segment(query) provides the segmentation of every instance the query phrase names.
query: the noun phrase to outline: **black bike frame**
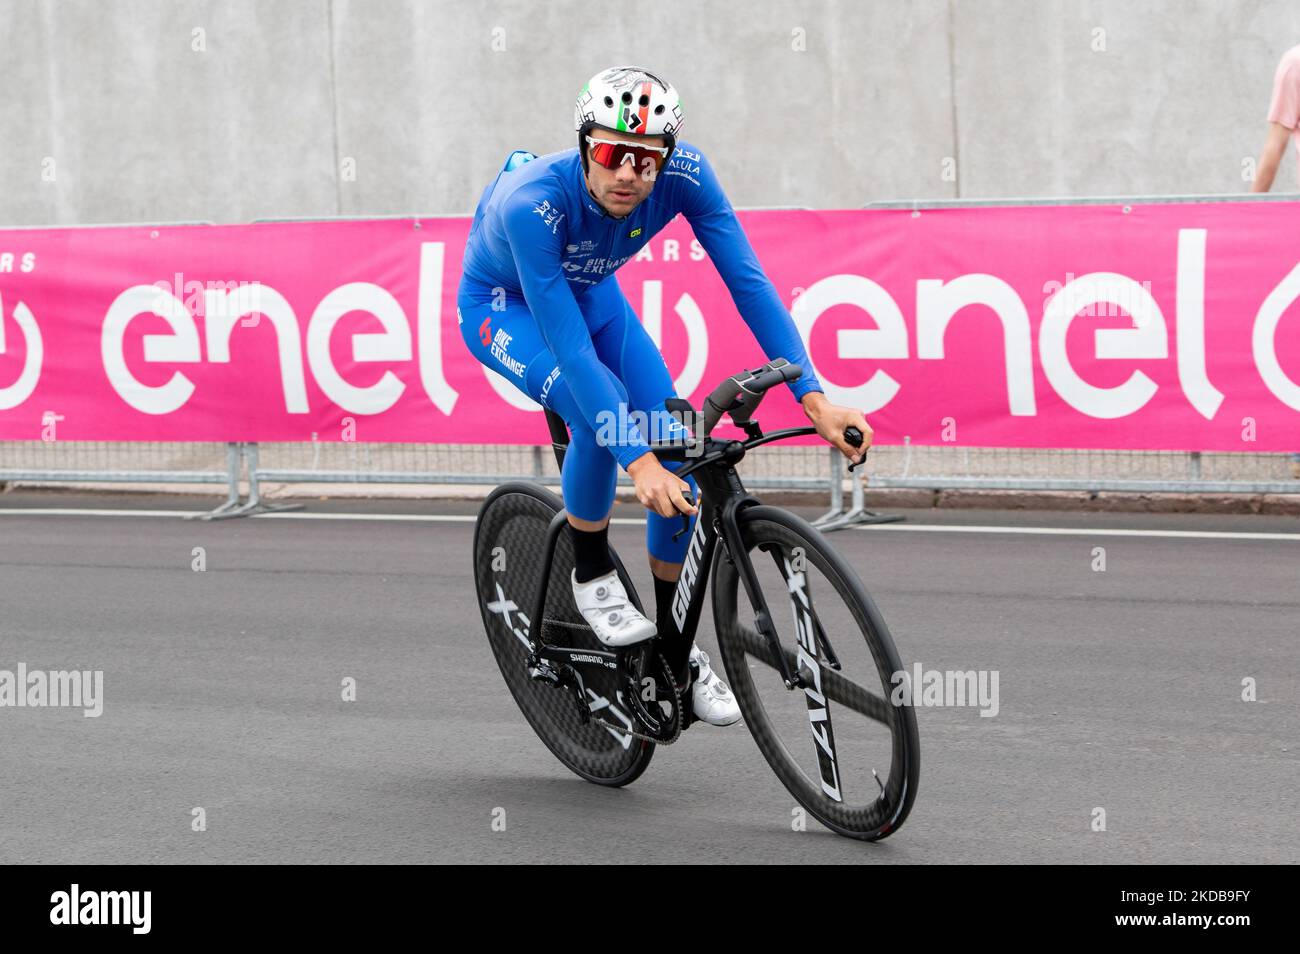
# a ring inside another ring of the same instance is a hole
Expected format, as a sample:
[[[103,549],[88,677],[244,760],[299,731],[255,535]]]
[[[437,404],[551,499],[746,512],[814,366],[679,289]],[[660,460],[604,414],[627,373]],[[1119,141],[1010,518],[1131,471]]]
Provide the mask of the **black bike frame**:
[[[734,467],[751,448],[792,437],[817,433],[813,427],[783,429],[745,441],[705,438],[702,453],[693,461],[681,445],[650,445],[660,459],[689,461],[677,475],[695,474],[700,490],[700,505],[673,600],[673,621],[684,638],[694,641],[715,557],[734,562],[755,613],[758,632],[768,641],[774,661],[788,690],[800,687],[805,683],[783,652],[755,571],[742,539],[738,516],[743,509],[761,503],[746,491]],[[560,510],[551,521],[546,534],[542,576],[529,623],[530,667],[542,660],[572,666],[574,670],[593,665],[612,670],[619,667],[620,651],[560,647],[543,643],[542,635],[544,610],[556,545],[567,519],[567,511]],[[555,448],[562,467],[563,447],[557,442]],[[720,557],[717,552],[719,538],[725,548]],[[690,519],[683,515],[684,530]],[[824,636],[818,631],[818,643]]]

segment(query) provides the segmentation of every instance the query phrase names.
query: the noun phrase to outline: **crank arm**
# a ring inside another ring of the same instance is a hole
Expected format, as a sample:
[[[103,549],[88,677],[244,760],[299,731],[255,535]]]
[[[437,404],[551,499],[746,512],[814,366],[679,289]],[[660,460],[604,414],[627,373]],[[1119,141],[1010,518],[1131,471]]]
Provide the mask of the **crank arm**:
[[[557,666],[569,666],[575,668],[592,665],[615,671],[619,666],[618,655],[613,651],[545,645],[537,654],[538,658]]]
[[[584,725],[589,724],[592,720],[590,709],[587,699],[587,692],[581,675],[574,666],[565,665],[561,671],[561,684],[571,690],[578,708],[581,721]]]

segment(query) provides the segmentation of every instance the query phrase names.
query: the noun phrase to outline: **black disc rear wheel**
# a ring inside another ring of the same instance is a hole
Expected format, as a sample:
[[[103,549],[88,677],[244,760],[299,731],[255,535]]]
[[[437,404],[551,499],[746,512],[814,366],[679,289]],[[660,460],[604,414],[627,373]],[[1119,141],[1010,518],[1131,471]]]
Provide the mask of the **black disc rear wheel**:
[[[563,505],[560,498],[536,483],[512,482],[494,489],[480,509],[474,537],[474,561],[476,590],[489,643],[509,689],[526,719],[551,752],[570,770],[592,783],[610,786],[628,785],[644,772],[654,752],[654,744],[603,725],[596,719],[631,728],[634,722],[616,675],[585,667],[587,705],[594,718],[584,724],[572,691],[533,680],[527,670],[529,620],[541,580],[546,530]],[[547,644],[569,647],[604,649],[575,610],[570,580],[574,558],[568,533],[560,533],[547,586],[542,637]],[[641,609],[635,589],[615,553],[614,560],[631,600]]]
[[[919,741],[914,711],[909,703],[894,704],[892,690],[902,666],[887,627],[855,573],[809,523],[783,509],[759,505],[746,508],[738,515],[743,539],[790,668],[803,676],[804,687],[788,690],[781,677],[774,652],[755,626],[756,615],[746,596],[742,598],[739,574],[723,553],[715,560],[713,606],[719,652],[747,725],[768,763],[798,802],[819,821],[841,835],[873,841],[895,832],[906,819],[916,795],[919,776]],[[842,668],[830,666],[827,644]]]

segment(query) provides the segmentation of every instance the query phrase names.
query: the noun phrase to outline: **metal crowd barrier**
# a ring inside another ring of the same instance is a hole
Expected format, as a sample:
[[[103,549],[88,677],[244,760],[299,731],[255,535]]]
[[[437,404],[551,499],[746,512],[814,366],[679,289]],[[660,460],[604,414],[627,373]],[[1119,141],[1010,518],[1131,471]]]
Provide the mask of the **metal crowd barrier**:
[[[227,498],[207,517],[217,519],[301,506],[273,500],[287,484],[377,485],[382,484],[443,485],[448,489],[493,486],[507,480],[527,478],[557,487],[560,476],[548,446],[458,444],[274,443],[114,443],[26,441],[0,443],[0,483],[116,483],[140,485],[225,485]],[[1298,494],[1300,483],[1290,472],[1300,461],[1282,453],[1204,453],[983,448],[905,444],[873,447],[865,465],[848,474],[843,456],[825,446],[769,447],[742,463],[746,485],[758,490],[800,490],[824,495],[830,506],[818,523],[826,529],[883,519],[863,506],[866,490],[901,488],[930,491],[983,490],[1230,494]]]
[[[1300,474],[1291,472],[1300,462],[1300,456],[1275,453],[966,448],[952,445],[916,446],[905,440],[901,447],[875,448],[868,487],[950,490],[1084,491],[1088,492],[1300,494]]]
[[[504,445],[239,444],[117,444],[9,442],[0,447],[0,482],[33,483],[217,484],[226,486],[226,500],[209,516],[219,518],[283,509],[286,504],[270,502],[262,486],[267,483],[388,484],[487,486],[523,477],[558,486],[559,476],[548,448]],[[874,447],[865,466],[848,478],[844,459],[833,449],[821,447],[769,448],[744,462],[746,482],[757,490],[790,489],[826,493],[831,507],[820,521],[827,528],[876,519],[863,505],[863,489],[1071,491],[1090,492],[1300,494],[1300,481],[1290,478],[1287,454],[1213,454],[1161,452],[1065,451],[913,446]],[[245,470],[248,484],[247,501],[240,494]],[[218,448],[224,457],[224,467],[215,466]],[[191,465],[200,462],[212,465],[199,470]],[[851,496],[846,510],[845,480]]]
[[[240,505],[239,488],[240,449],[238,444],[136,442],[0,441],[0,484],[31,483],[39,485],[65,483],[89,483],[226,485],[228,498],[217,510],[234,509]],[[210,466],[195,469],[176,464],[206,464]],[[172,465],[149,467],[150,463],[160,464],[160,460]],[[220,454],[224,454],[224,467],[218,465]]]

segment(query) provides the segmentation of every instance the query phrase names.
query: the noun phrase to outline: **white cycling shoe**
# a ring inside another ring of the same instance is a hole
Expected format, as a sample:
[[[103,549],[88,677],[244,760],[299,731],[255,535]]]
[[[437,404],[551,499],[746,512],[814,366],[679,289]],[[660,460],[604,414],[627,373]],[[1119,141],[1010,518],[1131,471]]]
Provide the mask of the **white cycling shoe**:
[[[688,659],[698,667],[699,673],[692,688],[692,709],[696,718],[712,725],[721,726],[732,725],[740,720],[741,712],[734,695],[726,684],[711,668],[708,655],[697,646],[693,646]]]
[[[615,570],[584,583],[576,582],[576,570],[571,573],[575,603],[579,612],[603,645],[612,648],[626,647],[652,638],[656,635],[656,625],[639,612],[631,602],[625,589]]]

